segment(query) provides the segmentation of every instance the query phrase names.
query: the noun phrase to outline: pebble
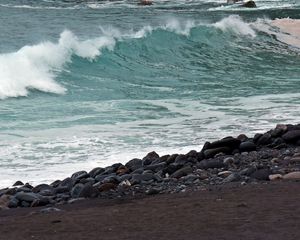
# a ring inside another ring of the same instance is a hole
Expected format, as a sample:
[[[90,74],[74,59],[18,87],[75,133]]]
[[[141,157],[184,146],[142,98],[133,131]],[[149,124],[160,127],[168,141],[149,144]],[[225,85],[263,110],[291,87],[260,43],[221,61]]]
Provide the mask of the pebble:
[[[273,175],[269,175],[269,180],[272,181],[281,179],[284,177],[280,174],[271,174]]]
[[[300,171],[295,171],[297,172],[291,172],[283,176],[283,179],[290,180],[300,180]]]

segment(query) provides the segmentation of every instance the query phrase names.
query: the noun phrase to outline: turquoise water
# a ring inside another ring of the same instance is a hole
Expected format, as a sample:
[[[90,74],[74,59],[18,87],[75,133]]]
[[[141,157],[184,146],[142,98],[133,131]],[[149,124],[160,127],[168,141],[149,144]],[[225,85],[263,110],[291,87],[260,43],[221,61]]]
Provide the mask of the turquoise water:
[[[136,1],[72,1],[46,0],[42,1],[0,0],[0,164],[0,186],[7,186],[18,180],[34,182],[47,182],[70,175],[73,171],[108,165],[114,162],[125,162],[134,157],[142,157],[148,152],[154,150],[161,154],[176,152],[186,152],[191,149],[199,150],[204,141],[244,132],[250,135],[271,128],[277,123],[299,123],[300,95],[299,89],[300,73],[300,19],[300,2],[291,0],[256,1],[258,9],[242,9],[235,6],[228,6],[221,0],[162,1],[156,0],[152,6],[138,6]]]

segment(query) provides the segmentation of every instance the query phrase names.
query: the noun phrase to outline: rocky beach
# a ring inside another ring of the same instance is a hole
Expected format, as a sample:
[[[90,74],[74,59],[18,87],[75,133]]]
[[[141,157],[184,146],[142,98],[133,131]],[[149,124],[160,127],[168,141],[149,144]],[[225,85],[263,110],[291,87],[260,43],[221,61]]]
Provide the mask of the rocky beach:
[[[200,151],[192,150],[185,154],[176,154],[160,156],[155,152],[150,152],[142,159],[132,159],[124,165],[120,163],[116,163],[110,166],[93,168],[90,172],[82,171],[76,172],[71,176],[61,180],[57,180],[50,184],[40,184],[35,186],[17,181],[12,187],[1,189],[0,194],[1,209],[44,206],[46,208],[56,207],[60,205],[73,203],[87,198],[118,199],[135,198],[159,194],[171,194],[183,192],[199,191],[204,188],[208,188],[212,186],[221,186],[231,183],[237,183],[242,186],[244,185],[266,183],[270,181],[295,181],[300,180],[300,124],[298,125],[278,125],[273,129],[264,133],[259,133],[252,137],[247,137],[244,133],[236,137],[229,136],[213,142],[206,142]]]
[[[298,125],[278,125],[270,131],[250,137],[243,134],[236,137],[231,136],[212,142],[206,142],[201,151],[193,150],[185,154],[176,154],[161,156],[154,152],[150,152],[142,159],[132,159],[124,165],[117,163],[103,168],[99,167],[88,172],[80,171],[65,179],[56,181],[50,184],[42,184],[35,186],[19,181],[12,187],[0,190],[1,211],[0,216],[1,239],[98,239],[98,235],[103,239],[223,239],[279,239],[298,239],[300,235],[299,203],[300,197],[300,124]]]

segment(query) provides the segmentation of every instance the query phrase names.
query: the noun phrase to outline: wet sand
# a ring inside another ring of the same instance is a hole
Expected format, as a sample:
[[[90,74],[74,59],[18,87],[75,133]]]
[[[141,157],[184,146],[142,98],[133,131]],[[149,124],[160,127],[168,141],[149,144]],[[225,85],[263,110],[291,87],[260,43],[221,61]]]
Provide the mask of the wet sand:
[[[68,205],[58,206],[64,211],[48,213],[39,213],[40,208],[29,208],[5,210],[0,212],[0,239],[12,240],[16,239],[37,239],[41,240],[60,239],[68,240],[99,239],[103,240],[110,239],[193,239],[258,239],[270,240],[279,239],[300,239],[300,182],[273,182],[266,184],[253,184],[244,186],[236,185],[215,186],[210,189],[205,189],[195,192],[156,195],[138,199],[112,200],[90,199]]]

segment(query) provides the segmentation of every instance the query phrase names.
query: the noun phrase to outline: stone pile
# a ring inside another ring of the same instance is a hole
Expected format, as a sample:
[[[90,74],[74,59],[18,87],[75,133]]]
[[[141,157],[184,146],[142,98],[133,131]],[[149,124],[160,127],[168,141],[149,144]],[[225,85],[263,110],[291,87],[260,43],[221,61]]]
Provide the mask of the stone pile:
[[[42,184],[35,186],[17,181],[12,188],[0,189],[0,208],[32,207],[39,206],[45,206],[49,207],[61,204],[71,203],[86,198],[120,198],[128,196],[138,196],[168,193],[183,192],[187,190],[197,190],[209,185],[222,184],[239,181],[242,185],[255,182],[275,180],[300,180],[300,124],[298,125],[278,125],[273,129],[263,134],[256,134],[252,139],[243,134],[236,137],[228,137],[212,142],[206,142],[201,151],[192,150],[186,154],[176,154],[160,156],[155,152],[150,152],[142,159],[133,159],[125,164],[117,163],[107,167],[97,167],[89,172],[80,171],[63,180],[58,180],[50,184]]]

